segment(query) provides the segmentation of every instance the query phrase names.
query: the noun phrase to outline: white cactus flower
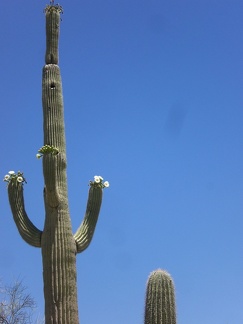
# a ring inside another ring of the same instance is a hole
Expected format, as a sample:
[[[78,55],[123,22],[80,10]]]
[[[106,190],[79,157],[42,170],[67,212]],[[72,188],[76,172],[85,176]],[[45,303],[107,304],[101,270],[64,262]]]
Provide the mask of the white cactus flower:
[[[107,181],[103,182],[103,177],[95,175],[94,177],[94,181],[90,181],[90,186],[92,187],[93,185],[96,189],[98,187],[102,189],[106,187],[108,188],[109,186],[109,182]]]
[[[10,175],[14,175],[15,173],[15,171],[10,171],[8,172]]]
[[[10,175],[7,174],[6,176],[5,174],[4,181],[8,181],[10,179]]]
[[[101,180],[99,176],[94,176],[94,180],[96,183],[100,183]]]
[[[17,181],[21,183],[22,181],[23,183],[23,177],[19,176],[17,177]]]

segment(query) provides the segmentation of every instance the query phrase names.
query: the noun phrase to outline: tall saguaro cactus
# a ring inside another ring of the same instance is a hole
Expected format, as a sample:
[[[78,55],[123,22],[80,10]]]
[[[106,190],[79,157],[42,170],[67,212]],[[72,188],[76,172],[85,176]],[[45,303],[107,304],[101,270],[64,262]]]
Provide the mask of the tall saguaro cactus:
[[[59,5],[54,5],[53,2],[45,8],[46,24],[46,45],[45,66],[43,67],[42,88],[44,143],[36,157],[43,157],[43,170],[45,186],[44,191],[45,213],[45,222],[43,232],[34,226],[30,220],[25,210],[23,194],[23,185],[25,181],[22,173],[10,171],[4,180],[8,182],[8,192],[10,205],[14,219],[20,234],[24,240],[32,246],[41,248],[42,252],[45,307],[45,320],[47,324],[61,323],[72,324],[79,323],[78,312],[76,278],[76,254],[87,248],[91,241],[97,221],[102,199],[102,188],[108,186],[108,182],[102,183],[103,179],[96,175],[90,186],[86,211],[83,221],[75,234],[72,233],[67,194],[66,157],[62,87],[60,71],[58,64],[58,45],[60,16],[63,8]]]
[[[146,291],[145,317],[144,324],[176,324],[176,312],[175,301],[174,284],[172,279],[169,273],[163,270],[159,269],[151,273],[148,279]]]

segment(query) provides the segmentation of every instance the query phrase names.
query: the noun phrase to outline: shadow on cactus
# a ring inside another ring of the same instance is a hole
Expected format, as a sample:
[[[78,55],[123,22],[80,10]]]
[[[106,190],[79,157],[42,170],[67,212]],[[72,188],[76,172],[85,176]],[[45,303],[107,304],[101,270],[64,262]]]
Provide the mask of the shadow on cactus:
[[[45,323],[79,324],[77,296],[76,273],[76,255],[88,247],[92,239],[98,218],[102,200],[103,189],[110,185],[100,176],[95,176],[94,180],[90,182],[87,205],[84,219],[75,234],[72,233],[71,222],[68,204],[66,165],[66,151],[64,117],[62,86],[60,70],[58,63],[58,43],[59,37],[60,15],[63,11],[61,6],[51,1],[44,11],[46,18],[46,47],[45,62],[42,75],[42,98],[43,116],[44,144],[38,151],[37,158],[42,158],[44,181],[45,185],[44,190],[45,216],[44,230],[40,230],[32,223],[25,210],[23,191],[23,184],[26,183],[23,173],[11,171],[3,178],[8,185],[8,195],[13,217],[21,237],[30,245],[41,248],[42,254],[45,309]]]
[[[175,293],[174,284],[172,279],[169,273],[164,270],[159,269],[154,271],[150,274],[147,282],[146,293],[144,324],[176,324],[176,314]]]

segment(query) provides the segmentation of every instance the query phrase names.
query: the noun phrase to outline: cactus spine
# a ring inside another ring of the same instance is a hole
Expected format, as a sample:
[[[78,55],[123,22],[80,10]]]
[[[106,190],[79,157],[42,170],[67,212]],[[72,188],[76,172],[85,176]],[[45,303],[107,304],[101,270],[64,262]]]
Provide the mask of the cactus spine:
[[[101,180],[90,182],[90,186],[85,216],[83,221],[75,234],[72,233],[67,194],[66,157],[62,87],[60,71],[58,64],[58,45],[60,18],[62,11],[61,5],[54,5],[53,1],[45,8],[46,24],[46,51],[42,77],[42,92],[44,144],[38,155],[43,157],[43,171],[45,186],[44,191],[45,213],[45,222],[43,231],[36,228],[29,218],[25,210],[23,192],[24,179],[20,173],[16,175],[12,172],[4,178],[8,183],[8,195],[13,217],[22,238],[29,244],[42,249],[43,272],[45,307],[45,323],[49,324],[75,324],[79,324],[76,281],[76,254],[87,248],[91,241],[97,221],[102,200],[102,190],[104,186]]]
[[[149,277],[147,282],[146,293],[145,316],[144,324],[176,324],[176,312],[175,301],[174,284],[170,274],[163,270],[159,269],[152,272]]]

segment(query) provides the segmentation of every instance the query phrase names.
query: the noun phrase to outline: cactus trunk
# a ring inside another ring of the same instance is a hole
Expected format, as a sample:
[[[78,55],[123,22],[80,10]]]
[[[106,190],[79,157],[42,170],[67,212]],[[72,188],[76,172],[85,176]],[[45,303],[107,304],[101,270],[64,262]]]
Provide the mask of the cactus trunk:
[[[44,145],[48,145],[58,148],[58,154],[54,155],[50,154],[43,156],[43,170],[45,182],[44,198],[46,215],[44,228],[41,241],[43,265],[44,295],[45,299],[45,319],[46,323],[78,323],[77,289],[76,288],[76,245],[73,237],[69,212],[67,194],[66,163],[66,149],[65,144],[64,119],[62,89],[60,70],[58,64],[58,41],[60,17],[60,13],[57,7],[53,6],[46,10],[46,29],[47,45],[45,59],[46,57],[46,64],[43,69],[42,90],[44,141]]]
[[[42,248],[43,270],[44,291],[45,303],[45,319],[46,323],[78,323],[77,289],[76,288],[76,246],[72,235],[68,213],[65,206],[61,203],[56,207],[52,207],[46,201],[46,217],[44,229],[42,237]]]
[[[175,301],[174,284],[172,279],[170,275],[164,270],[159,269],[152,272],[148,279],[146,293],[145,316],[144,324],[176,324],[176,312]]]
[[[66,153],[62,88],[60,70],[58,64],[58,43],[61,6],[53,3],[45,8],[46,22],[46,45],[45,64],[42,77],[42,92],[44,145],[39,151],[38,157],[43,157],[43,170],[45,186],[44,190],[45,212],[45,222],[43,231],[36,228],[27,215],[24,204],[23,185],[26,181],[21,172],[15,173],[11,171],[4,177],[8,184],[8,194],[14,220],[21,236],[28,244],[42,249],[43,272],[45,307],[45,324],[79,324],[77,294],[76,269],[76,255],[88,247],[93,237],[101,205],[103,189],[106,185],[102,183],[103,178],[97,176],[94,182],[90,181],[90,187],[85,216],[83,221],[73,236],[68,204],[66,166]]]

